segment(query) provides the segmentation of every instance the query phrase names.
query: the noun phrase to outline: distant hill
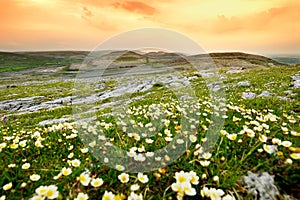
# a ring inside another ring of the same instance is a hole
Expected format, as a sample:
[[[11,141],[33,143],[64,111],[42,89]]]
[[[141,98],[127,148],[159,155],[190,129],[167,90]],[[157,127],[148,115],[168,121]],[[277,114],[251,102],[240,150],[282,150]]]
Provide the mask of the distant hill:
[[[123,50],[125,51],[113,51],[104,55],[100,58],[96,57],[95,59],[101,60],[102,59],[116,59],[113,63],[113,68],[122,67],[129,67],[147,63],[155,63],[160,62],[168,66],[172,66],[177,67],[181,65],[189,64],[185,58],[187,58],[195,63],[200,63],[208,59],[212,59],[217,66],[224,67],[240,67],[244,68],[265,67],[280,65],[284,65],[284,64],[270,58],[259,55],[249,54],[239,52],[219,53],[211,53],[208,55],[201,54],[184,57],[184,55],[179,53],[172,53],[160,51],[158,52],[149,52],[144,54],[140,52],[130,51]],[[15,71],[32,68],[41,67],[58,67],[64,66],[69,67],[73,64],[78,67],[83,60],[90,54],[86,51],[43,51],[41,52],[0,52],[0,72],[11,71]]]

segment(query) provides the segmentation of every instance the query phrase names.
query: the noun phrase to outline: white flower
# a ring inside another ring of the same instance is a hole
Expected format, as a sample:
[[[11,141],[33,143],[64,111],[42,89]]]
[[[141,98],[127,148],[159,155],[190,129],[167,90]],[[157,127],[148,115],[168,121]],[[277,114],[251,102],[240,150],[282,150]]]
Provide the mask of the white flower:
[[[210,161],[205,160],[201,160],[200,163],[203,167],[207,167],[210,163]]]
[[[202,197],[209,197],[210,195],[210,189],[209,189],[206,187],[204,187],[200,192]]]
[[[228,194],[226,196],[222,197],[222,200],[235,200],[235,197],[232,196]]]
[[[266,142],[267,140],[267,136],[263,135],[259,135],[259,140],[262,142]]]
[[[119,175],[118,178],[119,179],[121,183],[127,183],[129,180],[129,175],[127,173],[123,173]]]
[[[77,159],[73,159],[75,160],[72,160],[72,166],[75,167],[79,167],[81,162],[81,161]]]
[[[131,192],[129,197],[128,195],[128,200],[142,200],[143,198],[142,194],[140,194],[138,195],[133,192]]]
[[[147,183],[149,179],[148,179],[147,175],[143,175],[142,173],[138,173],[138,180],[143,183]]]
[[[25,163],[22,165],[22,169],[29,169],[30,167],[30,163]]]
[[[267,153],[272,154],[276,152],[277,152],[277,146],[275,145],[269,145],[265,144],[264,143],[263,148]]]
[[[109,192],[105,191],[104,195],[102,196],[102,200],[114,200],[115,195],[111,192]]]
[[[88,195],[80,192],[74,200],[87,200],[89,198]]]
[[[237,134],[228,134],[227,137],[228,139],[233,140],[233,141],[237,139]]]
[[[202,158],[206,159],[207,160],[211,158],[212,154],[208,152],[206,152],[202,154]]]
[[[189,174],[191,178],[190,182],[194,185],[198,185],[199,183],[199,178],[196,173],[197,172],[191,171],[190,170]]]
[[[58,197],[59,193],[57,190],[57,186],[53,185],[51,185],[47,187],[46,195],[45,196],[49,199],[56,199]]]
[[[132,186],[131,184],[130,190],[132,191],[136,191],[141,187],[137,184],[133,184]]]
[[[91,178],[90,178],[88,173],[83,172],[79,177],[79,179],[80,183],[84,186],[88,186],[89,182],[90,182]]]
[[[46,195],[47,190],[47,186],[42,186],[38,187],[35,191],[38,195],[42,196]]]
[[[84,148],[80,149],[82,153],[87,153],[88,152],[88,148]]]
[[[119,171],[124,171],[125,169],[125,167],[121,165],[116,165],[116,169]]]
[[[211,188],[210,191],[210,196],[211,200],[221,200],[221,196],[224,195],[224,191],[220,189]]]
[[[30,177],[30,180],[33,181],[38,181],[40,179],[40,175],[36,174],[32,174]]]
[[[10,190],[12,187],[13,186],[11,182],[3,186],[3,190]]]
[[[280,143],[282,144],[281,145],[285,147],[289,147],[293,144],[289,141],[284,141]]]
[[[218,176],[214,176],[213,179],[213,181],[218,182],[219,181],[219,177]]]
[[[91,185],[94,187],[100,187],[103,183],[103,179],[102,178],[98,178],[94,179],[94,177],[91,182]]]
[[[61,173],[63,174],[61,175],[67,176],[71,174],[72,173],[72,169],[70,168],[63,167]]]
[[[190,183],[191,177],[192,176],[188,173],[183,172],[185,171],[179,171],[181,172],[176,172],[175,175],[174,179],[175,178],[177,182],[177,183],[181,183],[180,184],[187,182]]]
[[[189,140],[193,143],[197,141],[197,137],[194,135],[190,135],[189,138]]]

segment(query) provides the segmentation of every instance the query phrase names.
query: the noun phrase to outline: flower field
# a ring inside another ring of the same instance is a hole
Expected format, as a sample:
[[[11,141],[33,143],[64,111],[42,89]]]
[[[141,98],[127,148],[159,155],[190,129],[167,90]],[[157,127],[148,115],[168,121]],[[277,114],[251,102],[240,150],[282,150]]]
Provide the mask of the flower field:
[[[224,96],[218,99],[218,105],[213,97],[207,94],[207,88],[200,76],[191,80],[197,98],[195,102],[187,101],[183,105],[171,91],[157,85],[152,87],[151,92],[137,93],[132,96],[145,95],[141,99],[131,102],[124,112],[130,116],[129,120],[118,112],[111,116],[111,108],[95,111],[96,120],[77,123],[70,121],[44,125],[38,123],[44,120],[72,116],[72,105],[67,105],[53,109],[21,114],[10,111],[1,111],[0,134],[0,199],[74,199],[78,200],[89,199],[130,199],[213,199],[288,199],[299,198],[300,188],[300,130],[299,121],[300,93],[299,89],[291,89],[291,76],[300,72],[300,65],[255,69],[235,74],[226,74]],[[243,92],[253,92],[258,94],[266,90],[270,91],[274,96],[248,99],[241,98]],[[222,127],[212,134],[208,131],[215,122],[215,116],[222,121]],[[240,81],[250,81],[251,87],[235,86]],[[70,87],[70,82],[58,82],[60,87]],[[114,82],[108,82],[104,89],[115,86]],[[192,77],[196,73],[190,72],[185,76]],[[45,91],[45,95],[59,96]],[[285,95],[289,100],[277,98]],[[30,95],[40,92],[37,88]],[[143,134],[138,134],[137,129],[143,130]],[[21,92],[19,88],[11,88],[17,92]],[[2,95],[8,92],[1,88]],[[110,103],[108,100],[96,104]],[[293,93],[285,94],[289,89]],[[160,152],[161,148],[168,153]],[[177,157],[172,161],[172,156]]]

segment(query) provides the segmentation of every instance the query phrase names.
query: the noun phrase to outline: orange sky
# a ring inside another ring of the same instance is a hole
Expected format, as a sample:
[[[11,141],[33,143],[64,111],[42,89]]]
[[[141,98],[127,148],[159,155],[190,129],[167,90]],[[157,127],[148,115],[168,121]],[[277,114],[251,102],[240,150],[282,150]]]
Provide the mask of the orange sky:
[[[300,53],[300,0],[173,0],[155,0],[151,1],[129,0],[43,0],[0,0],[0,51],[34,50],[92,50],[101,42],[116,34],[134,29],[148,27],[160,27],[175,30],[193,39],[207,51],[238,51],[262,53]]]

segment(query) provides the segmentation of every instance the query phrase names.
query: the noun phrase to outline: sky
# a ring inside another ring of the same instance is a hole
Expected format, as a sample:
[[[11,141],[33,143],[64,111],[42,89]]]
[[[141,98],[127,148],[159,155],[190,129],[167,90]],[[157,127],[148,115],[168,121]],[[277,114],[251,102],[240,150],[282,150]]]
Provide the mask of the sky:
[[[275,54],[286,53],[300,53],[300,0],[294,0],[175,0],[154,0],[150,1],[132,0],[0,0],[0,51],[29,51],[52,50],[93,50],[101,43],[118,34],[135,29],[152,27],[169,29],[180,33],[193,40],[207,52],[234,51]]]

